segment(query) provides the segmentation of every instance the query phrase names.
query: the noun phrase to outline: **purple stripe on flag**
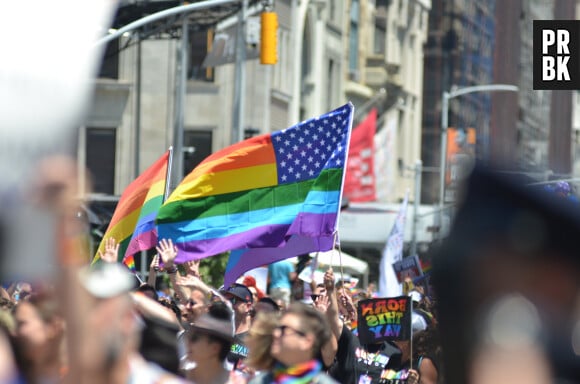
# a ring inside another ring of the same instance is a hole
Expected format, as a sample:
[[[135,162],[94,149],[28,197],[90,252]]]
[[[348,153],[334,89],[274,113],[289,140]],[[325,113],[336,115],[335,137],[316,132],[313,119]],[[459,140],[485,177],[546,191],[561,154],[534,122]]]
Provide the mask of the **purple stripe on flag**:
[[[217,238],[186,242],[180,242],[179,238],[175,239],[174,242],[178,248],[178,255],[175,262],[180,263],[191,260],[196,260],[215,255],[225,250],[251,248],[276,248],[285,245],[285,240],[296,234],[306,235],[315,238],[322,236],[333,236],[336,220],[336,214],[323,214],[301,213],[297,217],[298,222],[294,221],[294,224],[272,225],[265,227],[257,227],[245,232],[232,235],[222,238]]]
[[[290,225],[287,224],[283,225],[273,225],[266,227],[256,227],[251,230],[222,238],[216,238],[186,242],[180,242],[179,238],[174,239],[174,243],[178,249],[178,254],[175,261],[177,263],[181,263],[192,260],[197,260],[224,252],[226,250],[255,247],[273,247],[279,244],[268,242],[272,239],[278,240],[286,238],[287,231]]]
[[[237,254],[235,258],[229,261],[226,270],[224,278],[224,286],[227,287],[234,283],[236,280],[246,272],[257,267],[299,255],[315,251],[327,251],[333,248],[334,244],[334,236],[332,235],[314,238],[306,236],[294,235],[289,240],[286,245],[281,247],[261,248],[255,248],[243,250],[236,250],[232,252],[241,252],[241,254]]]
[[[323,214],[300,212],[297,216],[287,232],[292,235],[299,234],[313,237],[317,237],[321,235],[332,235],[336,227],[337,217],[337,213]]]
[[[142,250],[153,248],[157,245],[158,238],[157,237],[157,231],[154,229],[137,235],[132,236],[130,243],[127,248],[125,255],[132,255]]]

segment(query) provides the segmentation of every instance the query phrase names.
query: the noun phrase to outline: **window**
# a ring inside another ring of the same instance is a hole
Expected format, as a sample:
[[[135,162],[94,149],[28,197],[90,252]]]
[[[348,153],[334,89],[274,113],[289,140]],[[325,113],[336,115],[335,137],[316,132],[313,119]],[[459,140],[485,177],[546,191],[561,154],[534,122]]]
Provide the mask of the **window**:
[[[188,174],[201,162],[212,153],[212,130],[188,130],[184,132],[184,138],[183,145],[184,149],[183,156],[183,164],[184,176]]]
[[[333,21],[337,19],[336,10],[336,5],[334,1],[330,1],[329,8],[329,18],[332,22]]]
[[[213,40],[213,31],[209,30],[205,31],[190,31],[189,40],[190,44],[188,66],[188,79],[213,82],[214,76],[214,72],[212,67],[204,68],[202,66],[208,52],[211,51]]]
[[[338,1],[333,0],[328,2],[329,6],[329,20],[335,24],[341,26],[342,24],[343,19],[342,12],[342,6],[343,8],[342,2],[338,2]]]
[[[328,62],[328,82],[327,93],[328,91],[327,100],[327,110],[331,110],[335,107],[337,103],[338,85],[339,85],[337,66],[336,62],[332,58]]]
[[[103,57],[103,61],[102,61],[98,76],[100,78],[119,79],[119,39],[115,39],[107,44]]]
[[[375,19],[375,26],[374,47],[373,51],[375,54],[379,54],[383,55],[385,53],[386,39],[386,22],[385,18],[381,16],[377,16]]]
[[[92,175],[93,187],[94,192],[114,195],[115,166],[116,140],[116,128],[100,128],[88,127],[86,130],[86,166]]]
[[[359,0],[352,0],[350,15],[350,25],[349,48],[349,73],[357,75],[358,71],[358,45],[359,33],[358,29],[359,21]]]

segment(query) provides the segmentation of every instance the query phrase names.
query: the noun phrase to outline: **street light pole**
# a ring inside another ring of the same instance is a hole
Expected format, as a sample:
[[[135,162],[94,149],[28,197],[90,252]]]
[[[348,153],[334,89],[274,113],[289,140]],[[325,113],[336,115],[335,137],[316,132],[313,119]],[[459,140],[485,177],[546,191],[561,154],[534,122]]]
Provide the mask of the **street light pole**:
[[[442,222],[445,199],[445,185],[446,163],[447,141],[448,120],[449,100],[456,97],[470,93],[481,92],[506,91],[518,92],[518,87],[514,85],[504,84],[491,84],[487,85],[482,85],[459,88],[452,89],[450,92],[444,91],[442,95],[441,133],[440,173],[439,188],[439,218],[440,234],[442,229]]]
[[[439,194],[439,219],[440,232],[442,228],[442,212],[444,205],[445,180],[446,168],[447,137],[448,121],[448,116],[449,92],[444,91],[442,97],[442,104],[441,127],[441,143],[440,166]]]
[[[153,22],[172,16],[204,9],[215,7],[232,3],[238,3],[243,0],[208,0],[204,1],[201,1],[191,4],[182,5],[160,11],[137,20],[117,30],[113,31],[96,42],[94,46],[100,46],[118,38],[124,34]]]
[[[421,192],[422,176],[422,160],[416,160],[414,169],[415,173],[414,200],[414,206],[412,232],[412,236],[410,252],[411,256],[417,255],[417,233],[419,217],[418,214],[420,203]]]
[[[248,0],[242,0],[242,7],[238,15],[238,22],[236,36],[235,69],[233,104],[231,143],[234,144],[244,139],[244,128],[245,96],[246,84],[245,80],[246,42],[246,26],[247,18]]]

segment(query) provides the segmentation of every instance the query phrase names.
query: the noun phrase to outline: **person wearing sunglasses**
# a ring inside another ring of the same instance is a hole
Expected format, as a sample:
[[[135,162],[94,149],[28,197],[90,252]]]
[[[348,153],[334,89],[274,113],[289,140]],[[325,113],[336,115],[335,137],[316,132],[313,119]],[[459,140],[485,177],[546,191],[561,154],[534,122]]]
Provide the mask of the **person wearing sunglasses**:
[[[187,334],[188,346],[188,356],[189,360],[195,363],[195,367],[186,373],[187,379],[197,384],[224,384],[231,381],[231,371],[225,368],[224,362],[231,348],[233,341],[233,332],[232,313],[225,303],[221,302],[216,302],[211,304],[206,314],[201,315],[191,327]]]
[[[323,372],[323,364],[317,357],[321,355],[321,348],[330,341],[331,335],[330,327],[324,315],[311,306],[296,301],[284,312],[278,324],[273,331],[270,352],[275,361],[273,367],[269,370],[251,380],[250,384],[288,383],[292,382],[303,383],[314,383],[325,384],[337,382]]]
[[[316,302],[317,299],[322,296],[326,296],[327,292],[326,291],[325,284],[323,283],[319,283],[313,288],[311,296],[310,297],[313,303]]]

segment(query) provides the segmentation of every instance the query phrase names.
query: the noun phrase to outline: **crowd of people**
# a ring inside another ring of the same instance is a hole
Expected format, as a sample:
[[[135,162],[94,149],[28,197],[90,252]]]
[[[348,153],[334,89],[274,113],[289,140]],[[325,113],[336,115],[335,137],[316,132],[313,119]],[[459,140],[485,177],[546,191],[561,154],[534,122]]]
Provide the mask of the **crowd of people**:
[[[292,287],[300,283],[294,265],[286,260],[270,265],[271,276],[275,276],[266,289],[259,288],[254,277],[246,275],[229,287],[209,287],[199,273],[199,261],[188,262],[178,268],[174,262],[178,251],[170,240],[161,239],[151,263],[147,282],[143,282],[123,264],[117,262],[119,246],[114,239],[108,239],[96,265],[79,268],[75,277],[80,292],[84,295],[82,308],[74,308],[73,314],[83,310],[85,324],[67,324],[67,318],[57,284],[13,283],[1,289],[0,327],[7,344],[5,354],[12,362],[8,383],[47,383],[68,382],[73,363],[82,368],[80,374],[84,382],[123,383],[170,383],[189,382],[203,384],[234,383],[437,383],[441,377],[435,321],[431,302],[419,285],[407,293],[416,302],[413,317],[414,342],[413,353],[410,347],[411,340],[379,343],[371,345],[361,344],[357,337],[357,300],[376,296],[376,292],[350,289],[328,269],[321,281],[312,280],[300,299],[294,296]],[[82,344],[74,353],[67,339],[82,334]]]
[[[423,373],[429,359],[437,369],[437,350],[428,346],[409,348],[403,343],[383,342],[378,345],[362,345],[357,338],[357,301],[372,296],[373,292],[353,291],[328,269],[319,280],[313,279],[307,284],[302,284],[294,265],[286,259],[269,265],[269,283],[265,288],[248,274],[231,286],[213,287],[206,284],[199,271],[199,260],[176,265],[177,249],[169,239],[160,239],[146,281],[119,261],[120,244],[112,237],[106,240],[93,264],[84,241],[86,229],[77,215],[79,208],[75,163],[61,157],[44,161],[30,204],[37,209],[45,209],[52,213],[55,239],[51,272],[46,275],[31,274],[29,280],[2,273],[0,288],[0,383],[189,383],[209,384],[232,383],[420,383],[442,372]],[[426,316],[416,330],[415,337],[437,326],[432,316]],[[419,294],[417,306],[428,305],[427,297]]]
[[[87,265],[88,255],[83,253],[81,237],[84,230],[75,216],[78,206],[73,191],[77,184],[72,168],[47,166],[33,203],[50,208],[56,213],[55,272],[43,279],[4,281],[0,289],[0,383],[197,383],[201,384],[256,383],[436,384],[524,382],[528,383],[579,382],[580,286],[576,239],[580,231],[580,218],[577,203],[538,191],[486,171],[474,171],[467,185],[467,192],[450,233],[434,255],[432,281],[436,294],[410,281],[403,283],[405,300],[410,300],[411,337],[361,343],[361,306],[376,294],[371,290],[354,290],[328,268],[319,282],[314,279],[304,286],[286,260],[271,266],[271,284],[263,290],[250,275],[228,287],[207,286],[195,260],[176,266],[177,249],[169,239],[161,239],[151,264],[147,282],[143,282],[118,260],[119,244],[109,238],[95,265]]]

